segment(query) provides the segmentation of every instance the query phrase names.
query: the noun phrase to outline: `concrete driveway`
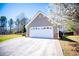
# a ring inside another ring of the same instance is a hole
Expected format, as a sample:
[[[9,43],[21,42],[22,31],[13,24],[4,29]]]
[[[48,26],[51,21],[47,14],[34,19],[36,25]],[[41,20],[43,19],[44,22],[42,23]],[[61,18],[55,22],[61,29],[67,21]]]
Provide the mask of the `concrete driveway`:
[[[9,40],[8,40],[4,42],[0,43],[0,56],[62,56],[63,55],[62,50],[60,45],[59,40],[53,39],[47,39],[35,38],[31,38],[19,37],[21,38],[16,38]]]

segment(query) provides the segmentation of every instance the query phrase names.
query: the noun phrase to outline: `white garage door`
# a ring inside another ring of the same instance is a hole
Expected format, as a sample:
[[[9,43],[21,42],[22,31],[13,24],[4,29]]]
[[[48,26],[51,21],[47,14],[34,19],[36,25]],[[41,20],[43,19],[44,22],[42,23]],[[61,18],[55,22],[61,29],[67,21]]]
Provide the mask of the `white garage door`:
[[[45,38],[53,38],[54,34],[53,36],[53,28],[50,26],[46,26],[42,27],[31,27],[30,30],[29,35],[30,37],[34,37]]]

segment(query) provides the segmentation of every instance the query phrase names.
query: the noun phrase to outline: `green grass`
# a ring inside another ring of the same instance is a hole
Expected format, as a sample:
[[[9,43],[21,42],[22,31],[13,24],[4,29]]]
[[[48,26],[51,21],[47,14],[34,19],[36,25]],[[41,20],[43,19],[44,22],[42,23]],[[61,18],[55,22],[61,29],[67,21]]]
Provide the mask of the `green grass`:
[[[0,42],[2,42],[13,38],[22,37],[22,35],[18,34],[11,34],[7,35],[0,35]]]
[[[73,36],[67,36],[65,37],[74,41],[79,42],[79,35],[75,35],[77,36],[73,35]]]
[[[65,36],[68,38],[73,39],[71,38],[75,39],[79,39],[79,36]]]

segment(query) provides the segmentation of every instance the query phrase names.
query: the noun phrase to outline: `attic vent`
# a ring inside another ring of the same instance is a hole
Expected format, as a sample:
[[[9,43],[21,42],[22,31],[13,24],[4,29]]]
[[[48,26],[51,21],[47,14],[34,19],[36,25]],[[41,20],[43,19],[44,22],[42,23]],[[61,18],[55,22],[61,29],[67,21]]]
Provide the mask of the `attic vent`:
[[[39,17],[42,17],[42,14],[39,14]]]

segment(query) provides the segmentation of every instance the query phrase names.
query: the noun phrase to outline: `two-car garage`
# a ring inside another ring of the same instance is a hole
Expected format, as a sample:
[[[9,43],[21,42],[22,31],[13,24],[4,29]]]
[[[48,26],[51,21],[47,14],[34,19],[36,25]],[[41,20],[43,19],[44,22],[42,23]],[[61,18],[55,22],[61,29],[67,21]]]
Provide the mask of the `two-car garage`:
[[[26,36],[33,38],[49,38],[58,39],[59,37],[59,27],[58,23],[54,22],[56,21],[52,22],[51,22],[49,18],[44,14],[39,12],[39,13],[36,14],[26,26]]]
[[[53,28],[52,26],[44,26],[40,27],[31,27],[29,31],[29,37],[33,37],[46,38],[53,38],[54,37]]]

